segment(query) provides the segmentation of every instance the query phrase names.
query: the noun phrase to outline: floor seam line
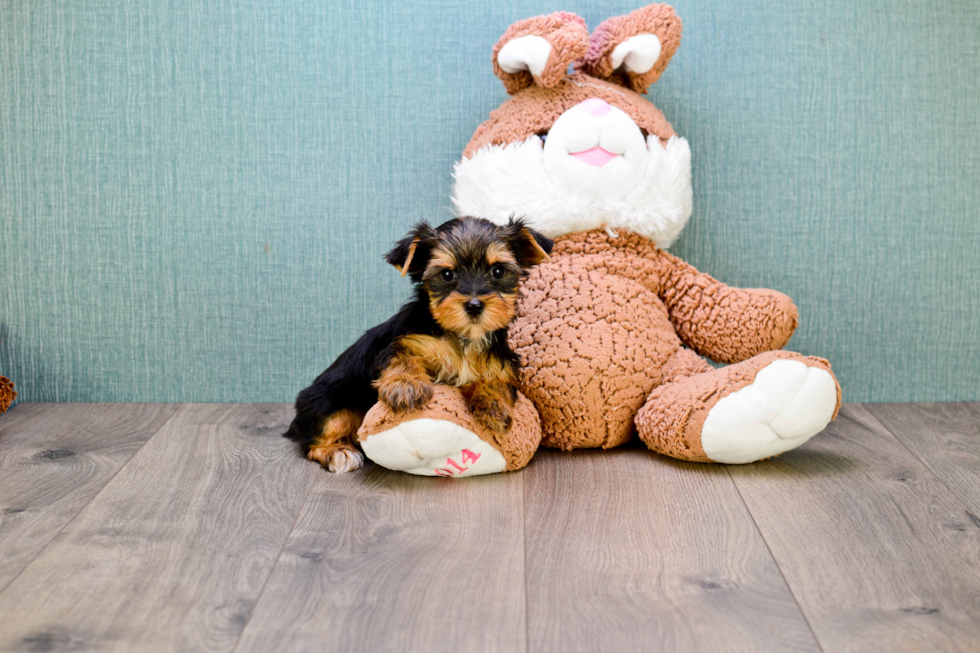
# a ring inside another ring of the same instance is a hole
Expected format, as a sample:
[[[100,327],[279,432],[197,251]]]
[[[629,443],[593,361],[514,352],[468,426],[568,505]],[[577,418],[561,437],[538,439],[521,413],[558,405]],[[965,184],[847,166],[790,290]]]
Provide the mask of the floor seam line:
[[[235,653],[249,625],[260,600],[280,560],[282,554],[303,512],[314,487],[316,483],[316,477],[311,472],[309,485],[302,504],[295,517],[287,533],[265,580],[246,619],[241,631],[230,653]]]
[[[786,587],[794,601],[818,648],[823,653],[825,650],[816,633],[800,602],[792,586],[787,579],[776,556],[773,552],[762,530],[759,526],[749,506],[741,492],[735,479],[732,475],[729,466],[725,465],[725,469],[740,499],[762,540]]]
[[[949,492],[951,496],[957,500],[969,513],[972,507],[966,500],[961,497],[959,493],[952,488],[935,472],[930,464],[924,459],[918,455],[893,431],[884,424],[867,406],[867,404],[857,404],[864,408],[877,424],[905,449],[916,460],[926,469],[933,478]]]
[[[1,596],[27,569],[31,567],[47,548],[53,544],[56,539],[105,489],[145,446],[174,419],[183,409],[184,404],[179,404],[174,413],[161,424],[159,428],[136,449],[127,461],[119,467],[93,496],[66,522],[54,534],[49,542],[43,546],[29,562],[5,585],[0,590]]]

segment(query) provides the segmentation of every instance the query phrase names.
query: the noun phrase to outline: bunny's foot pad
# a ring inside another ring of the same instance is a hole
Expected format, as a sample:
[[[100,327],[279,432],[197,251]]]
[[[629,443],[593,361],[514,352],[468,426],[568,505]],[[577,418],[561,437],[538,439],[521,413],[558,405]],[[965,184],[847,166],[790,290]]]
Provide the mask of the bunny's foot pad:
[[[835,379],[829,371],[797,360],[775,360],[759,371],[752,383],[724,397],[713,406],[705,419],[700,442],[705,453],[711,460],[731,464],[743,464],[775,456],[799,446],[824,429],[836,414],[839,403],[838,387]]]
[[[434,397],[423,410],[396,416],[383,402],[377,403],[367,414],[357,437],[366,456],[377,464],[390,469],[418,475],[454,477],[475,476],[519,469],[527,464],[540,443],[541,433],[538,415],[530,401],[520,395],[514,410],[513,424],[507,432],[498,433],[478,424],[469,412],[458,389],[436,385]]]

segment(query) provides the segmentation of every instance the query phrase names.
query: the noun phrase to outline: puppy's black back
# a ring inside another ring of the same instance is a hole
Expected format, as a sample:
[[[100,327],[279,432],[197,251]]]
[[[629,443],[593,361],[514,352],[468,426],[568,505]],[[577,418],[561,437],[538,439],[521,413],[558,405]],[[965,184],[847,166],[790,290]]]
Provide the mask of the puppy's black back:
[[[320,433],[326,417],[345,407],[365,414],[377,401],[378,397],[372,382],[379,372],[388,363],[386,359],[390,354],[390,346],[398,337],[411,333],[430,333],[437,326],[432,319],[425,300],[419,296],[408,303],[394,316],[385,322],[368,330],[314,381],[312,385],[300,392],[296,401],[296,415],[285,436],[302,444],[310,444]]]

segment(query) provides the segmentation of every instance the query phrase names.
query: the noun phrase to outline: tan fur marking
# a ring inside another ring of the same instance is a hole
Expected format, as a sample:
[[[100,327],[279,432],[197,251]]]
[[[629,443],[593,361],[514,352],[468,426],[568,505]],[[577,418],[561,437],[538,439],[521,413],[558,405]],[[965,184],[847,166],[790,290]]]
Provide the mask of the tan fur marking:
[[[431,381],[422,360],[408,351],[404,350],[396,354],[377,380],[372,385],[378,390],[379,398],[387,404],[396,412],[409,412],[419,409],[427,403],[433,393]]]
[[[364,415],[348,408],[343,408],[329,416],[325,421],[320,433],[310,446],[307,455],[308,459],[317,462],[326,467],[336,452],[343,449],[356,450],[355,442],[357,431],[363,420]]]
[[[536,254],[532,264],[536,265],[545,262],[550,261],[550,255],[544,250],[533,236],[529,229],[525,228],[522,231],[523,236],[530,242]]]
[[[487,331],[494,331],[504,328],[514,317],[516,310],[516,294],[508,294],[502,293],[498,295],[496,294],[479,297],[485,304],[484,312],[481,317]]]
[[[486,256],[487,265],[492,265],[500,263],[516,263],[516,259],[508,247],[501,243],[495,242],[488,245]]]
[[[507,430],[511,426],[514,402],[513,381],[506,381],[502,379],[498,379],[489,381],[467,385],[462,388],[463,395],[471,412],[479,423],[495,431],[502,432]]]
[[[434,319],[447,331],[469,337],[475,336],[479,337],[483,333],[475,333],[474,326],[465,310],[464,304],[469,298],[456,291],[454,291],[440,301],[435,299],[430,300],[430,311]]]
[[[404,264],[400,269],[401,276],[405,277],[409,269],[418,245],[418,239],[414,239],[410,246],[409,251]]]
[[[455,291],[441,301],[430,300],[430,311],[437,322],[447,331],[475,340],[484,337],[487,333],[501,329],[507,326],[516,313],[516,294],[492,294],[477,296],[485,305],[484,311],[475,322],[465,309],[465,302],[471,298]]]
[[[455,257],[451,252],[442,248],[438,248],[433,251],[428,264],[429,269],[436,268],[442,268],[455,269],[457,265],[457,261]]]
[[[486,350],[482,341],[466,342],[453,338],[414,334],[400,338],[399,343],[403,350],[399,357],[403,356],[422,369],[428,378],[442,384],[457,386],[478,382],[485,382],[498,380],[510,384],[516,384],[516,373],[509,365]]]

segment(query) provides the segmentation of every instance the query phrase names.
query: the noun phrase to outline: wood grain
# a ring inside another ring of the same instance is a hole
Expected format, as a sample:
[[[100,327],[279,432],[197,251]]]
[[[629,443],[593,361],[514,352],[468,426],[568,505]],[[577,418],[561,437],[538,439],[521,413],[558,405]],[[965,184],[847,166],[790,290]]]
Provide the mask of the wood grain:
[[[418,478],[373,467],[336,477],[303,460],[280,435],[293,413],[285,405],[19,405],[0,419],[0,581],[0,650],[242,650],[434,651],[806,650],[855,651],[980,651],[980,520],[977,515],[979,405],[848,405],[829,429],[803,447],[768,462],[732,467],[686,464],[653,455],[642,448],[573,452],[541,451],[523,472],[463,480]]]
[[[0,417],[0,579],[0,592],[8,585],[103,487],[139,449],[177,410],[174,404],[22,404]]]
[[[977,651],[980,643],[980,525],[969,518],[965,506],[863,406],[849,404],[830,427],[801,448],[764,463],[729,468],[730,473],[822,647],[828,651]]]
[[[540,452],[526,472],[527,586],[529,651],[624,651],[639,650],[724,651],[818,650],[815,640],[727,474],[722,466],[684,463],[656,455],[644,449],[622,449],[610,451]]]
[[[317,468],[299,457],[290,443],[280,437],[293,413],[286,405],[185,405],[127,464],[0,596],[0,650],[88,649],[138,651],[206,650],[225,651],[233,649],[305,498]]]
[[[320,475],[243,636],[238,651],[306,650],[327,651],[525,651],[525,624],[522,472],[455,480],[412,476],[373,467],[343,476]]]
[[[980,526],[980,405],[964,403],[934,403],[930,404],[869,404],[864,407],[872,414],[918,458],[955,494],[970,508],[969,518]]]

